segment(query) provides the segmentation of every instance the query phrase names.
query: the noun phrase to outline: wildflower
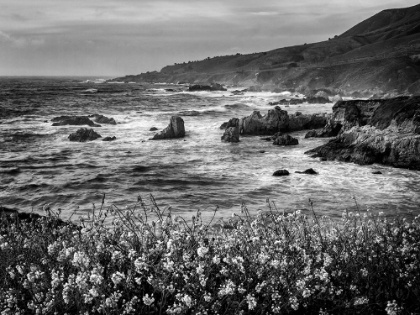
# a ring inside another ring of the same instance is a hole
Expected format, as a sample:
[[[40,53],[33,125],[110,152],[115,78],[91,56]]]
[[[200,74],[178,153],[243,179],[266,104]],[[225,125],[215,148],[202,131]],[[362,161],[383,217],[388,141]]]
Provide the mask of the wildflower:
[[[145,305],[149,306],[154,303],[155,299],[154,300],[153,296],[149,297],[149,294],[145,294],[145,296],[143,296],[143,301]]]
[[[363,305],[368,303],[369,301],[369,299],[365,297],[359,297],[361,298],[356,298],[354,302],[355,307],[356,306],[359,305]]]
[[[199,247],[197,250],[197,254],[201,257],[203,257],[208,253],[209,249],[206,247]]]
[[[204,296],[204,300],[207,302],[210,302],[212,299],[210,294],[208,293],[207,292]]]
[[[218,293],[219,297],[222,297],[228,295],[232,295],[234,294],[236,289],[236,285],[231,281],[233,280],[228,280],[222,287],[219,291]]]
[[[125,275],[122,273],[117,271],[113,275],[112,273],[111,279],[114,284],[114,285],[118,285],[120,283],[125,279]]]
[[[367,269],[366,268],[362,268],[364,269],[361,269],[361,272],[363,277],[367,277],[368,273]]]
[[[254,296],[250,294],[248,294],[246,298],[249,310],[253,310],[257,306],[257,302]]]
[[[78,267],[83,267],[88,268],[89,266],[90,261],[89,257],[83,252],[79,251],[74,253],[73,261],[72,262],[73,266]]]
[[[192,305],[193,300],[192,299],[189,295],[185,294],[182,298],[181,301],[183,302],[190,308]]]
[[[212,262],[217,265],[220,263],[220,257],[216,255],[216,256],[213,257]]]

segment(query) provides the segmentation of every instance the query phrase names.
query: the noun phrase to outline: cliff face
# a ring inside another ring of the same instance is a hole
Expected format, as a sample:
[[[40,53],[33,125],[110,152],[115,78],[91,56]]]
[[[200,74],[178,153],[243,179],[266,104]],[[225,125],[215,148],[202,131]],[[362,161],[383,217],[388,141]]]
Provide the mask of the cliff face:
[[[341,35],[322,42],[282,48],[270,51],[244,55],[219,56],[195,62],[185,62],[164,67],[160,72],[152,72],[115,79],[116,81],[155,82],[167,82],[206,83],[217,82],[225,84],[246,86],[257,85],[267,89],[292,89],[299,90],[324,88],[350,94],[355,91],[363,91],[369,94],[386,92],[420,94],[420,5],[408,8],[383,11],[357,25]]]
[[[324,145],[307,152],[315,157],[323,157],[329,160],[336,160],[352,162],[363,164],[380,163],[395,166],[420,170],[420,97],[402,97],[393,99],[369,101],[340,101],[333,108],[332,122],[343,126],[336,138]]]

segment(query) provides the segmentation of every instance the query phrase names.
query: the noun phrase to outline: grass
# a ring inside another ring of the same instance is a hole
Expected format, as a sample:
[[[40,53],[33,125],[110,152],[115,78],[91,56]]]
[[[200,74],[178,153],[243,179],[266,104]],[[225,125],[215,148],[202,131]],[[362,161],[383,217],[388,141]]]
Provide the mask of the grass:
[[[104,204],[78,223],[64,223],[48,208],[46,217],[24,220],[3,216],[0,220],[0,315],[15,314],[420,314],[420,219],[390,218],[368,212],[344,213],[340,222],[334,222],[325,217],[308,216],[298,211],[287,215],[280,212],[270,203],[267,211],[252,217],[244,204],[240,214],[222,224],[203,223],[199,212],[188,222],[181,218],[173,216],[169,209],[161,210],[151,196],[151,202],[146,205],[140,197],[136,206],[125,210],[112,206],[105,209]]]

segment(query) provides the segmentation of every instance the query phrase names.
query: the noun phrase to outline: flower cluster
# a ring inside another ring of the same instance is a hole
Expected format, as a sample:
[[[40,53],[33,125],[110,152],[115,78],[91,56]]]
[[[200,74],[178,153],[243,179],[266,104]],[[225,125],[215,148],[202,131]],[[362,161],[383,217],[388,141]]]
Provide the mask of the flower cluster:
[[[173,217],[169,211],[162,211],[154,204],[147,206],[142,203],[142,209],[121,210],[113,206],[92,216],[89,223],[83,221],[79,224],[64,222],[52,216],[30,221],[17,222],[3,217],[0,222],[0,315],[17,314],[268,314],[312,313],[317,314],[346,313],[376,313],[399,314],[420,313],[420,218],[386,218],[381,215],[344,213],[341,221],[308,216],[299,211],[285,215],[270,210],[252,217],[248,214],[215,224],[203,223],[199,211],[190,223]],[[154,216],[148,215],[155,220],[150,223],[145,216],[152,211]]]

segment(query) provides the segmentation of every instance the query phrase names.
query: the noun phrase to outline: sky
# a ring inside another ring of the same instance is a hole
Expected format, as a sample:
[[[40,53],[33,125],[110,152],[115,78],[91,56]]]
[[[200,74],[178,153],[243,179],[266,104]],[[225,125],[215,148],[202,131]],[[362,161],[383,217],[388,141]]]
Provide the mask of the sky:
[[[113,77],[158,70],[167,65],[221,55],[260,52],[288,46],[322,41],[340,34],[360,22],[385,9],[406,7],[418,4],[418,0],[210,0],[0,0],[0,76],[109,76]]]

